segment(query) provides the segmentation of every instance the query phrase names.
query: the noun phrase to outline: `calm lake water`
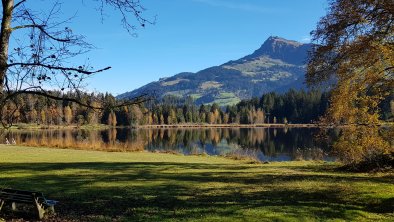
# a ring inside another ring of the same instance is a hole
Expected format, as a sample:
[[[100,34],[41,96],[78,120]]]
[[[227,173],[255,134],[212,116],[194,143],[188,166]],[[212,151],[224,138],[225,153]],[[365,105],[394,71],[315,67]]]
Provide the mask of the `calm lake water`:
[[[246,157],[262,161],[285,161],[305,159],[331,160],[335,159],[330,152],[330,145],[325,141],[332,141],[337,134],[333,132],[328,140],[319,139],[319,129],[311,128],[203,128],[201,129],[119,129],[97,130],[34,130],[26,131],[22,130],[12,131],[0,131],[0,143],[6,143],[6,138],[12,143],[13,139],[18,145],[41,146],[95,150],[101,150],[113,152],[142,151],[177,153],[188,155],[214,155],[229,156],[235,158],[244,158]]]

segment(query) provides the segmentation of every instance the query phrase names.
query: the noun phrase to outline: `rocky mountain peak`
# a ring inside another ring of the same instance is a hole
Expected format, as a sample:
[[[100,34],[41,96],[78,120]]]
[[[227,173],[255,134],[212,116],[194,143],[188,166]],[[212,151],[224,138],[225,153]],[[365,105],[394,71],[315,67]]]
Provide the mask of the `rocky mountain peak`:
[[[296,41],[290,40],[275,36],[271,36],[264,42],[260,48],[250,55],[245,57],[245,59],[253,59],[264,56],[268,56],[275,59],[279,59],[285,62],[295,64],[305,64],[306,62],[308,53],[307,52],[310,48],[312,44],[304,44]]]
[[[293,47],[298,47],[304,44],[301,43],[296,41],[290,40],[288,40],[284,38],[276,36],[271,36],[262,44],[265,45],[266,45],[274,47],[279,47],[284,45],[295,46]]]

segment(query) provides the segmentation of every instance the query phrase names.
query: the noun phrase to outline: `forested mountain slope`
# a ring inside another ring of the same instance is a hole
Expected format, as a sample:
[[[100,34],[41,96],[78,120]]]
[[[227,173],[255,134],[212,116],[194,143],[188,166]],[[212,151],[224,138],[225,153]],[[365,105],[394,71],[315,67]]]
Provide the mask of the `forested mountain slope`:
[[[219,66],[211,67],[200,71],[196,73],[184,72],[167,78],[163,78],[158,81],[150,83],[136,90],[119,95],[118,98],[128,98],[137,96],[145,93],[154,94],[159,98],[168,95],[178,96],[184,98],[189,96],[193,98],[197,104],[206,104],[215,102],[222,106],[235,104],[243,99],[248,99],[254,97],[259,97],[263,94],[269,92],[284,92],[291,88],[297,89],[304,88],[305,63],[306,63],[308,51],[312,45],[284,39],[279,37],[269,37],[260,48],[251,54],[240,59],[228,62]]]

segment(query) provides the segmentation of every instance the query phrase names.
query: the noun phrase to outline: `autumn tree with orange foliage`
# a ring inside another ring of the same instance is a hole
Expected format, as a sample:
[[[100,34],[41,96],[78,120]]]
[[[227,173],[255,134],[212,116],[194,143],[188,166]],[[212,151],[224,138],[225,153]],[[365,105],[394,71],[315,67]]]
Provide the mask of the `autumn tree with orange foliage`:
[[[326,124],[341,125],[349,126],[343,130],[341,139],[334,146],[335,150],[339,152],[341,159],[353,165],[371,158],[393,152],[393,147],[380,136],[379,128],[381,111],[379,106],[383,100],[394,93],[394,2],[385,0],[332,0],[330,4],[328,14],[319,21],[316,30],[312,32],[313,40],[317,45],[311,56],[308,66],[307,75],[307,84],[315,86],[323,83],[332,90],[330,106],[323,120]]]

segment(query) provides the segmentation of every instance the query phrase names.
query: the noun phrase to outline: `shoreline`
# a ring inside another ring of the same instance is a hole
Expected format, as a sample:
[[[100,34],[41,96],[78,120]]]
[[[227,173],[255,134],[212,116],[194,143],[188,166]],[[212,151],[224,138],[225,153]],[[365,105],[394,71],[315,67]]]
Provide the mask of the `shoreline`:
[[[323,127],[316,124],[270,124],[264,123],[266,124],[194,124],[196,125],[190,124],[185,124],[163,125],[144,125],[134,126],[130,128],[143,129],[150,129],[171,128],[316,128]]]
[[[366,126],[364,125],[325,125],[313,123],[303,124],[285,124],[264,123],[260,124],[190,124],[156,125],[146,125],[124,126],[118,126],[114,127],[107,125],[102,124],[92,125],[81,125],[83,126],[71,125],[66,126],[58,125],[42,125],[20,124],[16,124],[8,129],[4,128],[0,128],[4,130],[79,130],[77,129],[86,130],[100,130],[129,128],[132,129],[176,129],[199,128],[343,128],[355,126]],[[390,123],[382,123],[377,126],[381,127],[393,127],[394,124],[389,122]]]
[[[260,124],[185,124],[163,125],[142,125],[127,127],[123,127],[126,128],[147,129],[174,128],[341,128],[366,126],[368,125],[363,125],[359,124],[359,125],[354,124],[350,125],[351,124],[345,125],[326,125],[314,123],[298,124],[291,124],[265,123]],[[394,124],[390,122],[386,123],[381,123],[376,126],[383,127],[393,127]]]

